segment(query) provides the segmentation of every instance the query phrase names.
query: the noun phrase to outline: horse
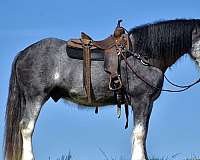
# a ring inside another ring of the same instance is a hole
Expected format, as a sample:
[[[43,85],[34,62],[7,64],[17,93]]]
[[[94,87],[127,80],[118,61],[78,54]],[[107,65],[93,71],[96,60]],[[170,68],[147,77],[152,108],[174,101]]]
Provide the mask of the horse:
[[[95,100],[92,104],[88,103],[86,94],[83,85],[83,66],[81,60],[73,59],[68,56],[66,49],[66,41],[54,38],[48,38],[39,41],[31,45],[17,54],[13,62],[10,80],[8,98],[6,112],[5,137],[4,152],[4,158],[8,160],[34,160],[34,156],[32,148],[32,137],[35,125],[41,109],[44,103],[51,97],[55,102],[62,98],[79,104],[83,106],[88,106],[92,107],[96,106],[115,105],[116,103],[113,93],[108,89],[108,74],[104,72],[104,65],[103,61],[91,61],[92,70],[91,72],[93,91],[95,96]],[[155,22],[135,27],[129,30],[129,35],[132,47],[132,52],[137,54],[144,59],[151,65],[146,65],[139,59],[131,55],[125,60],[121,60],[121,76],[124,87],[127,88],[127,93],[130,98],[129,104],[132,108],[134,124],[132,143],[132,148],[131,160],[148,160],[146,149],[146,140],[149,121],[154,101],[157,99],[162,91],[165,71],[181,57],[185,54],[189,54],[199,67],[200,65],[200,19],[175,19]],[[127,68],[127,62],[130,64]]]

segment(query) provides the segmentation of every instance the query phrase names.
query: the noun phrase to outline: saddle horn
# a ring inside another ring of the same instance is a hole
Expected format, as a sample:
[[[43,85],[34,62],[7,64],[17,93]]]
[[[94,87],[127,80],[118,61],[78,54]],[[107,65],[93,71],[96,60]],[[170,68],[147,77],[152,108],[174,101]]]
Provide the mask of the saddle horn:
[[[123,20],[121,18],[119,21],[118,19],[117,27],[121,27],[121,25],[120,25]]]
[[[123,27],[121,27],[121,24],[122,20],[120,20],[122,19],[118,20],[118,22],[114,32],[114,37],[118,38],[122,36],[121,35],[125,33],[125,31]]]

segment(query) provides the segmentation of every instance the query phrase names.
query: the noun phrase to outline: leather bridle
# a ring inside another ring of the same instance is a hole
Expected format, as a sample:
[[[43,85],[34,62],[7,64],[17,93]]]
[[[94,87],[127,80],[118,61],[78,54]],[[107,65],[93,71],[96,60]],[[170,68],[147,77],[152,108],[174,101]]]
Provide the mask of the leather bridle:
[[[178,85],[172,82],[167,78],[165,74],[164,73],[164,77],[167,81],[169,83],[174,86],[178,88],[183,88],[178,90],[163,89],[155,86],[150,82],[149,82],[143,77],[137,73],[137,72],[130,64],[127,60],[127,58],[124,54],[124,53],[128,53],[130,54],[141,62],[142,65],[149,66],[154,66],[152,65],[148,62],[142,59],[140,55],[140,54],[133,52],[127,49],[123,49],[123,52],[120,53],[124,60],[126,64],[129,68],[138,78],[151,87],[156,90],[159,90],[167,92],[182,92],[187,90],[193,86],[199,83],[200,83],[200,78],[194,82],[188,85]]]

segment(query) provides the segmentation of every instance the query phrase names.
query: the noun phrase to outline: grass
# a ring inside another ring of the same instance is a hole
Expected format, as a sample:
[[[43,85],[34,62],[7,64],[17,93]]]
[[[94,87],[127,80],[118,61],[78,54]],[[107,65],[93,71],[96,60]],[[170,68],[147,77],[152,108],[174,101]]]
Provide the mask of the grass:
[[[73,160],[72,157],[71,153],[70,151],[67,155],[63,155],[59,158],[55,159],[58,160]],[[50,156],[49,159],[50,160],[51,160]]]
[[[174,155],[161,158],[150,157],[150,159],[148,160],[176,160],[180,158],[177,158],[181,155],[179,154],[174,154]],[[104,158],[101,159],[104,160],[129,160],[126,158],[121,157],[116,159],[117,158],[109,158],[104,151],[100,148],[99,149],[99,150],[102,154]],[[74,160],[72,155],[70,151],[67,155],[63,155],[59,158],[55,159],[58,160]],[[195,155],[193,155],[189,158],[181,159],[179,160],[200,160],[200,157]],[[53,160],[50,158],[49,156],[49,160]]]
[[[62,155],[61,158],[57,158],[56,160],[73,160],[73,158],[70,158],[67,156]],[[151,158],[148,160],[172,160],[174,159],[166,158]],[[118,159],[111,158],[109,159],[101,159],[104,160],[127,160],[129,159],[124,159],[121,157]],[[200,158],[185,158],[187,159],[182,159],[185,160],[200,160]],[[50,158],[49,160],[51,160]]]
[[[165,158],[150,158],[150,160],[173,160],[175,159]],[[182,160],[200,160],[200,158],[187,158],[185,159],[179,159]]]
[[[200,157],[199,157],[195,155],[193,155],[189,158],[185,158],[183,159],[179,158],[181,154],[179,152],[178,154],[174,154],[174,155],[161,158],[155,158],[153,157],[149,159],[152,160],[178,160],[176,159],[185,160],[200,160]]]

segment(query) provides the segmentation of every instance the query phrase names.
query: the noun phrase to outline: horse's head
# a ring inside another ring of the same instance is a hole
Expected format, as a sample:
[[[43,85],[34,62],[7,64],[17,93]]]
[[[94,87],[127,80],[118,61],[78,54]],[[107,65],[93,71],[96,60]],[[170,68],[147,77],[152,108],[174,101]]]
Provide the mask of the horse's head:
[[[192,44],[191,55],[192,57],[200,68],[200,25],[197,24],[195,28],[193,29],[192,34]]]

